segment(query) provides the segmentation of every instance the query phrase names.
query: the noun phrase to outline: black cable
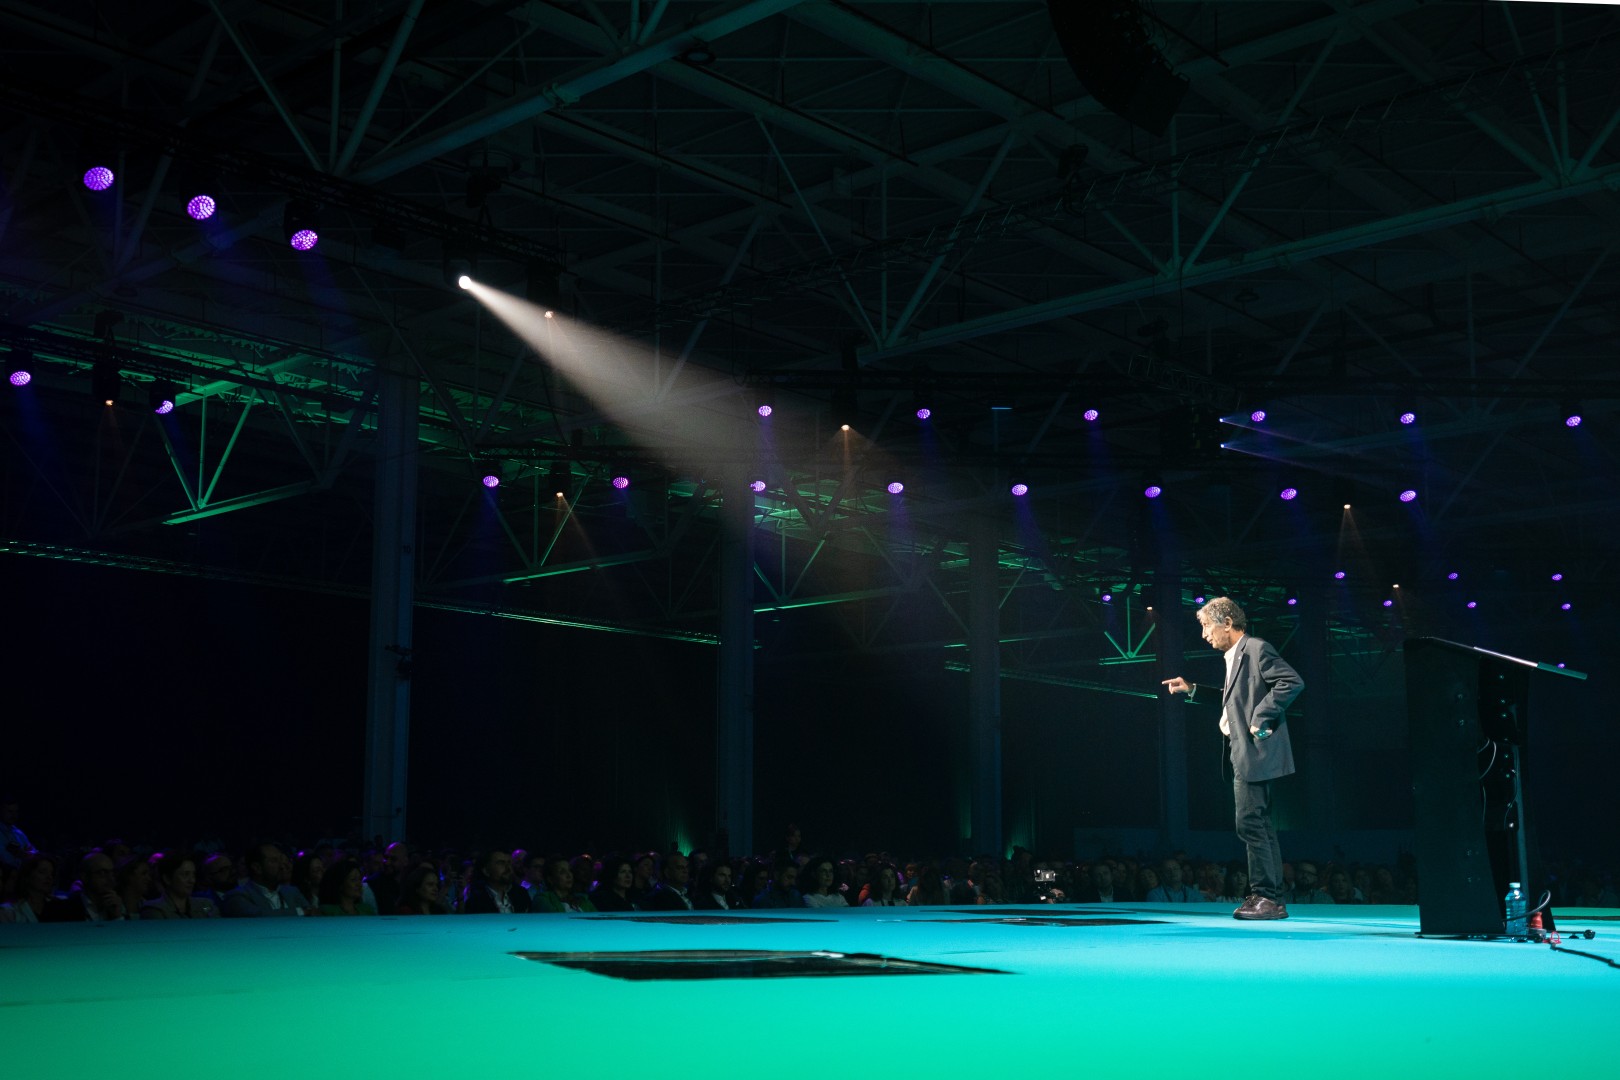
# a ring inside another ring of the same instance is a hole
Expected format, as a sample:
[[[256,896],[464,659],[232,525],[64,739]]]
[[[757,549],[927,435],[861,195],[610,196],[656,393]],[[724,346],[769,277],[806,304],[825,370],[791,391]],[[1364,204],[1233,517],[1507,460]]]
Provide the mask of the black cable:
[[[1526,917],[1541,912],[1547,908],[1551,899],[1551,892],[1548,890],[1543,892],[1543,896],[1538,905],[1526,912]]]
[[[1611,967],[1620,968],[1620,963],[1611,958],[1579,950],[1570,949],[1556,944],[1550,946],[1553,951],[1590,958],[1601,961]]]

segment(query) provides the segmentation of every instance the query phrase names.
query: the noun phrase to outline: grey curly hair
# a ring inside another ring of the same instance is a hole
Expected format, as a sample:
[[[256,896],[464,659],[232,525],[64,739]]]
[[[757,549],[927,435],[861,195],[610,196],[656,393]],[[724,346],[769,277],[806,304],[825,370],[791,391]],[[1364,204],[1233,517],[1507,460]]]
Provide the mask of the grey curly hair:
[[[1230,618],[1234,630],[1246,631],[1246,616],[1242,608],[1230,598],[1222,596],[1213,599],[1197,610],[1197,617],[1202,624],[1221,623]]]

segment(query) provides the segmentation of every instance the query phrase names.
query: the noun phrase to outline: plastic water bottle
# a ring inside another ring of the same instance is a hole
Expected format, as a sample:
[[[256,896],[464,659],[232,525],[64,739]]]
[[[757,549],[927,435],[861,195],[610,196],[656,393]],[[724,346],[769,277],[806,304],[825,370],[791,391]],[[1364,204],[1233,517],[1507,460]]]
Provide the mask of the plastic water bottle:
[[[1524,938],[1528,936],[1527,902],[1519,882],[1511,882],[1505,898],[1505,935],[1511,938]]]

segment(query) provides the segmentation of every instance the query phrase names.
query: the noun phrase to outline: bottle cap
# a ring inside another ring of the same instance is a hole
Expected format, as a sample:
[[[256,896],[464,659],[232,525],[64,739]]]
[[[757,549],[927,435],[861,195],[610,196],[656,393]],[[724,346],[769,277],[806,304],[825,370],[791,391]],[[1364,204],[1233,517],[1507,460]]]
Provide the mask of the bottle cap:
[[[1521,882],[1510,882],[1509,886],[1510,890],[1518,890],[1521,886]]]

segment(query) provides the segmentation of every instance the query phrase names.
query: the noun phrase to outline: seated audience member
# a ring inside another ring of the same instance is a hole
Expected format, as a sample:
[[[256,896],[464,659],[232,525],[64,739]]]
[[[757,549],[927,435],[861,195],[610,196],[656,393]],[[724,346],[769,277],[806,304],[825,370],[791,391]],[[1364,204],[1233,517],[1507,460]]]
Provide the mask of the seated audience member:
[[[401,899],[396,909],[396,914],[409,916],[420,915],[442,915],[450,913],[440,899],[441,883],[437,869],[432,862],[421,862],[407,873],[401,885]]]
[[[535,898],[532,910],[536,913],[591,913],[597,910],[591,900],[582,892],[576,890],[573,868],[569,861],[561,857],[546,860],[546,889]]]
[[[836,863],[829,856],[815,856],[808,861],[801,872],[801,878],[807,886],[802,895],[804,906],[813,908],[848,907],[847,901],[838,887]]]
[[[20,805],[18,799],[8,794],[0,794],[0,864],[14,870],[19,869],[32,852],[32,846],[27,836],[16,823],[20,820]]]
[[[115,879],[124,911],[128,919],[138,919],[141,908],[146,901],[155,895],[154,878],[151,867],[147,859],[132,855],[116,866]]]
[[[771,877],[771,868],[761,860],[750,860],[744,862],[737,876],[735,891],[743,899],[745,906],[752,906],[754,900],[768,889]]]
[[[400,905],[402,893],[401,886],[404,877],[410,870],[413,864],[411,860],[408,846],[401,840],[388,844],[383,856],[383,865],[372,874],[364,876],[365,883],[369,887],[377,912],[392,912]]]
[[[595,888],[590,891],[589,898],[598,912],[623,912],[637,910],[629,895],[634,876],[633,865],[627,857],[611,856],[603,860],[600,876]]]
[[[650,896],[642,902],[642,909],[652,911],[678,911],[691,910],[694,905],[689,893],[690,871],[689,858],[677,851],[665,855],[660,870],[660,879],[657,887]]]
[[[596,859],[588,853],[583,853],[568,860],[573,873],[575,886],[575,891],[588,896],[596,881],[599,871]]]
[[[1401,899],[1395,884],[1393,873],[1388,867],[1380,865],[1372,870],[1370,889],[1368,896],[1368,904],[1391,905],[1400,903]]]
[[[983,905],[998,905],[1007,903],[1004,884],[999,874],[994,872],[989,872],[984,875],[979,887],[979,893],[978,902]]]
[[[1249,893],[1249,882],[1246,864],[1234,862],[1226,868],[1225,880],[1226,884],[1226,894],[1217,898],[1224,903],[1241,903],[1247,900]]]
[[[1352,884],[1350,874],[1342,869],[1335,869],[1329,875],[1326,891],[1332,902],[1336,904],[1363,904],[1365,900]]]
[[[323,875],[319,891],[319,913],[324,916],[374,916],[379,913],[372,904],[364,899],[362,867],[358,860],[346,858],[339,861]]]
[[[882,863],[872,873],[868,884],[859,896],[859,901],[862,906],[902,906],[906,902],[901,892],[897,868],[891,863]]]
[[[248,878],[242,884],[226,893],[221,910],[225,917],[271,917],[300,915],[306,912],[298,903],[302,899],[290,886],[284,887],[282,883],[290,869],[286,855],[276,844],[259,843],[249,846],[246,856]]]
[[[1293,891],[1284,902],[1291,904],[1313,904],[1332,903],[1334,899],[1319,885],[1317,865],[1307,859],[1295,864],[1295,883]]]
[[[112,858],[99,850],[93,850],[80,859],[80,877],[70,888],[66,897],[53,900],[47,907],[41,918],[41,922],[116,921],[129,917],[117,890],[116,869]]]
[[[1112,867],[1108,861],[1099,859],[1090,868],[1089,881],[1078,889],[1074,901],[1078,903],[1097,903],[1110,904],[1128,902],[1123,889],[1116,886]]]
[[[949,903],[947,889],[939,867],[933,863],[928,863],[921,866],[916,873],[913,885],[909,891],[906,900],[907,904],[912,906],[941,905]]]
[[[14,890],[0,910],[0,922],[38,923],[44,921],[44,914],[54,901],[57,880],[56,862],[49,856],[35,851],[23,859],[14,878]]]
[[[794,863],[777,867],[768,886],[754,897],[751,906],[755,908],[794,908],[804,906],[802,897],[797,887],[798,867]]]
[[[200,871],[201,885],[197,892],[214,903],[223,914],[225,896],[241,884],[241,879],[230,856],[222,852],[215,852],[205,859]]]
[[[292,864],[289,886],[299,894],[299,906],[308,911],[319,906],[319,888],[326,871],[326,860],[310,851],[299,852]]]
[[[1183,884],[1183,867],[1180,861],[1174,858],[1168,858],[1162,861],[1158,874],[1159,884],[1145,895],[1144,900],[1149,903],[1183,903],[1204,902],[1204,896],[1195,886]]]
[[[1159,885],[1157,871],[1151,867],[1139,866],[1134,883],[1133,891],[1135,895],[1144,897]]]
[[[652,893],[656,885],[655,875],[656,867],[656,857],[651,853],[636,855],[632,862],[634,874],[629,894],[632,901],[639,907]]]
[[[486,851],[475,858],[471,876],[467,885],[462,910],[463,914],[522,914],[532,911],[531,897],[527,891],[516,885],[516,874],[511,857],[506,851]]]
[[[523,851],[520,857],[519,852],[514,852],[514,867],[520,869],[521,873],[520,885],[529,893],[532,900],[546,890],[545,873],[546,858],[542,853]]]
[[[169,851],[153,854],[151,862],[154,868],[158,886],[156,898],[146,901],[139,910],[141,919],[170,919],[219,918],[220,913],[216,905],[206,896],[193,894],[197,878],[196,860],[190,853]]]
[[[1227,868],[1220,863],[1210,862],[1200,866],[1198,873],[1198,886],[1205,900],[1210,901],[1223,900],[1227,898]]]
[[[696,887],[693,891],[692,898],[694,908],[702,910],[734,910],[745,906],[740,898],[732,890],[732,868],[724,862],[709,862],[702,869]]]

